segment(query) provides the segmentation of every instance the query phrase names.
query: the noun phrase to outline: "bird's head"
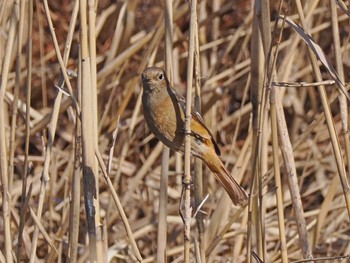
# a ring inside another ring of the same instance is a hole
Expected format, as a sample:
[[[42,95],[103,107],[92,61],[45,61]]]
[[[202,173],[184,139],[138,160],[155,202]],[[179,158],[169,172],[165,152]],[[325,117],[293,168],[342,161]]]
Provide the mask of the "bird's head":
[[[141,76],[144,92],[148,93],[153,91],[156,90],[160,91],[162,89],[166,89],[167,85],[167,81],[165,73],[163,69],[156,67],[148,67],[142,72]]]

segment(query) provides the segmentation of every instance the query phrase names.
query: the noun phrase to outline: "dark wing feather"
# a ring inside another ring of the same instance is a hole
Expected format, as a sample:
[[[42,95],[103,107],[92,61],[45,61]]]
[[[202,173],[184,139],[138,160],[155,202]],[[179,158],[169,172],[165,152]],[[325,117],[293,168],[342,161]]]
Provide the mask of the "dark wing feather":
[[[191,108],[191,112],[192,118],[196,121],[203,127],[204,127],[210,136],[210,139],[214,146],[216,154],[218,155],[222,155],[221,154],[220,150],[212,134],[205,124],[203,119],[199,112],[197,112],[192,106]],[[186,110],[186,103],[185,98],[176,92],[176,90],[172,89],[173,92],[177,98],[178,101],[184,114],[185,114]],[[200,134],[196,133],[196,136],[202,137]]]

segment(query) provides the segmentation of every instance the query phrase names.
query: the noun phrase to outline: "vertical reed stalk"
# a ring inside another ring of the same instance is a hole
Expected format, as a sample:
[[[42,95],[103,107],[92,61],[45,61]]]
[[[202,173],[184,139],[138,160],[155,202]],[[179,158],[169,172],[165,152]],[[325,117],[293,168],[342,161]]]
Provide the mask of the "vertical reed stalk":
[[[200,58],[199,39],[198,30],[195,30],[197,34],[195,38],[195,52],[194,50],[195,56],[195,90],[194,107],[197,112],[201,114],[201,67]],[[198,158],[194,158],[194,171],[193,175],[194,187],[195,202],[196,210],[199,209],[203,199],[203,176],[202,161]],[[198,254],[200,257],[197,261],[204,263],[206,262],[205,257],[205,240],[204,235],[205,229],[204,222],[204,218],[203,214],[201,210],[199,210],[196,217],[198,232],[199,242],[198,246],[200,250]],[[198,28],[197,20],[196,22],[196,28]]]
[[[10,203],[11,200],[10,193],[8,190],[8,163],[7,148],[6,141],[7,141],[6,128],[7,124],[5,120],[5,101],[4,99],[8,81],[8,75],[10,68],[10,61],[13,50],[15,34],[17,24],[19,8],[18,1],[16,1],[13,6],[10,21],[10,26],[8,35],[7,40],[5,53],[4,60],[2,68],[1,84],[0,89],[0,160],[2,191],[2,213],[4,228],[4,246],[5,256],[6,262],[13,262],[12,249],[11,224]]]
[[[161,170],[160,188],[159,195],[159,211],[158,220],[157,243],[157,262],[167,262],[166,248],[167,246],[167,211],[168,193],[167,189],[168,185],[169,167],[169,159],[170,149],[164,145],[163,148]],[[171,85],[173,85],[173,61],[172,57],[173,45],[173,4],[171,0],[164,0],[164,6],[165,38],[165,68],[166,74]]]
[[[255,59],[251,61],[251,73],[252,77],[251,86],[251,102],[253,107],[252,114],[252,124],[253,132],[252,143],[253,147],[252,170],[252,176],[250,186],[250,193],[248,217],[247,242],[247,262],[250,263],[251,259],[252,251],[260,251],[259,255],[261,256],[261,242],[259,246],[261,233],[260,230],[258,199],[253,198],[253,193],[258,192],[259,180],[262,176],[261,171],[262,139],[261,133],[264,127],[263,121],[267,119],[265,117],[266,105],[266,99],[263,80],[264,78],[264,56],[261,32],[259,29],[259,18],[261,15],[261,10],[260,1],[255,1],[254,9],[253,25],[251,47],[251,53]]]
[[[16,143],[15,144],[17,124],[18,106],[17,108],[20,87],[21,73],[22,49],[23,39],[24,23],[25,5],[25,1],[21,1],[20,8],[20,13],[18,31],[17,55],[16,60],[16,81],[14,91],[13,110],[12,114],[11,127],[10,141],[9,174],[9,192],[11,192],[13,180],[14,166],[14,158]],[[16,253],[16,258],[19,263],[21,259],[21,250],[23,243],[23,231],[24,225],[26,208],[25,210],[24,208],[26,193],[26,186],[27,182],[26,181],[28,168],[27,153],[25,157],[24,171],[22,181],[22,197],[20,217],[20,221],[18,235],[18,241]],[[29,132],[26,135],[26,141],[29,141]],[[30,126],[29,125],[29,120],[27,119],[26,125]]]
[[[46,80],[47,81],[45,69],[45,58],[44,60],[45,52],[45,46],[44,48],[45,40],[45,35],[43,23],[42,13],[41,9],[37,8],[36,9],[36,13],[38,21],[39,27],[39,32],[40,60],[40,72],[41,80],[42,96],[43,108],[44,108],[48,107],[48,103],[47,84]],[[40,0],[35,0],[36,7],[40,5]],[[44,131],[44,137],[47,138],[46,131]]]
[[[74,148],[74,171],[72,177],[72,184],[71,193],[72,199],[70,203],[69,234],[69,263],[76,263],[78,256],[78,240],[79,236],[80,210],[81,184],[81,157],[82,153],[81,138],[81,125],[80,116],[76,115],[75,133]],[[81,78],[78,78],[77,89],[78,87],[78,102],[81,102]],[[79,56],[78,67],[78,76],[82,75],[81,74],[81,57]],[[78,12],[78,0],[75,2]],[[79,51],[79,55],[82,54]]]
[[[20,261],[21,253],[21,248],[23,239],[22,232],[25,222],[25,214],[26,212],[25,207],[25,203],[27,191],[27,177],[30,169],[29,166],[29,155],[30,133],[30,118],[31,98],[32,76],[32,48],[33,14],[33,2],[34,1],[30,0],[28,4],[28,28],[27,53],[27,65],[28,73],[27,71],[26,92],[26,112],[25,151],[24,171],[22,181],[22,194],[21,196],[23,200],[21,204],[21,217],[20,226],[21,232],[18,238],[17,256],[17,260]],[[19,34],[23,35],[23,24],[21,25],[24,21],[24,12],[25,4],[21,0],[21,11],[20,26],[21,28]],[[22,43],[18,43],[19,52],[21,53]],[[20,67],[16,73],[20,74],[20,72]],[[20,75],[19,74],[18,78],[20,82]],[[20,56],[19,61],[20,63]]]
[[[95,118],[94,105],[94,97],[93,86],[91,76],[91,67],[88,38],[87,9],[87,0],[80,0],[80,35],[82,68],[81,73],[81,79],[82,89],[81,93],[82,99],[81,103],[82,141],[83,178],[85,210],[87,223],[87,229],[89,237],[89,258],[91,262],[102,262],[102,229],[100,225],[98,189],[98,178],[95,154],[95,141],[96,131]]]
[[[185,128],[186,134],[191,134],[191,110],[192,106],[191,104],[192,90],[193,76],[194,62],[195,42],[195,38],[199,35],[196,33],[197,29],[197,0],[190,0],[190,23],[189,46],[188,50],[187,71],[186,98]],[[190,262],[190,227],[192,214],[192,210],[190,197],[191,173],[191,160],[190,156],[191,146],[191,141],[188,135],[185,138],[185,164],[184,187],[184,194],[185,198],[184,205],[184,258],[186,263]]]
[[[13,105],[13,109],[11,123],[10,143],[9,164],[9,191],[11,192],[13,180],[14,166],[14,155],[16,146],[15,141],[15,133],[17,126],[17,122],[18,108],[17,106],[20,87],[21,73],[22,51],[23,37],[24,25],[24,21],[25,1],[21,1],[20,6],[19,16],[18,35],[17,49],[16,64],[16,75],[14,93]],[[24,165],[24,169],[26,170],[26,165]],[[26,175],[26,171],[22,174]]]
[[[259,215],[259,219],[257,223],[259,236],[258,237],[258,255],[262,258],[264,262],[267,262],[266,242],[265,223],[265,217],[266,209],[264,199],[264,194],[263,190],[267,191],[263,186],[263,176],[268,172],[267,166],[268,158],[267,160],[268,152],[268,143],[270,134],[268,122],[270,121],[267,112],[267,108],[260,112],[263,113],[267,113],[259,115],[263,124],[260,126],[261,136],[259,136],[259,143],[261,146],[259,149],[260,158],[258,167],[260,168],[258,179],[258,190],[259,196],[258,201]],[[265,66],[269,65],[268,56],[269,49],[271,45],[271,37],[270,14],[270,8],[268,0],[264,0],[257,4],[257,13],[258,19],[259,29],[262,45],[262,51],[264,55]],[[263,75],[264,80],[262,89],[267,93],[269,89],[265,89],[265,85],[266,81],[269,76],[273,76],[274,67],[265,67],[265,71]]]

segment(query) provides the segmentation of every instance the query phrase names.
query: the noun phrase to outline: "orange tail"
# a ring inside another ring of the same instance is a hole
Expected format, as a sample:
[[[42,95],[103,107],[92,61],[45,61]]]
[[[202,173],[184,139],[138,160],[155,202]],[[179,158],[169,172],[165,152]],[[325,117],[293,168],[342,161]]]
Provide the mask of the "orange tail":
[[[214,154],[208,154],[205,159],[204,157],[203,159],[204,161],[213,173],[215,174],[216,178],[221,184],[229,195],[234,205],[239,205],[241,206],[246,204],[248,197],[247,193],[245,191],[236,181],[227,170],[220,159],[217,155],[213,153]]]

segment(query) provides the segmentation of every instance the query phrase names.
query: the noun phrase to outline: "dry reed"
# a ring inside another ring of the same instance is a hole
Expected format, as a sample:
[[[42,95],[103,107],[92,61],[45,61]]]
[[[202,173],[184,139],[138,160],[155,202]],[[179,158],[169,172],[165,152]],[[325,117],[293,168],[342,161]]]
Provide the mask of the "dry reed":
[[[350,146],[349,127],[348,86],[350,57],[348,12],[341,1],[251,1],[206,0],[202,1],[153,1],[68,0],[56,1],[11,0],[0,2],[0,72],[0,140],[1,202],[0,262],[172,262],[311,262],[335,262],[350,258],[350,244],[348,236],[350,208],[349,181]],[[187,146],[184,170],[182,156],[168,151],[149,133],[142,116],[140,74],[149,64],[165,68],[174,87],[200,111],[220,146],[224,163],[245,189],[251,189],[249,207],[235,207],[209,170],[199,162],[192,162]],[[180,199],[183,185],[185,189],[184,203]],[[180,208],[186,220],[181,221]]]

